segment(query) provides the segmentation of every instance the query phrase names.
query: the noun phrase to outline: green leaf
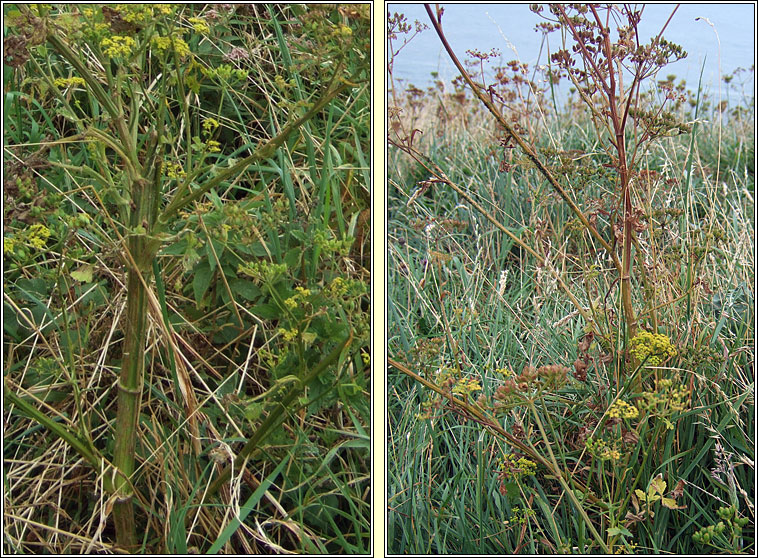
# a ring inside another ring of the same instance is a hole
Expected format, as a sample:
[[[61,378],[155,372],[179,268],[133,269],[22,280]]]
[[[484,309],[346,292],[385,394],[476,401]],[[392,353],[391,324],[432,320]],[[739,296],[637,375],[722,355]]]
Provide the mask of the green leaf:
[[[632,537],[633,535],[629,530],[623,527],[612,527],[607,530],[608,535],[613,536],[621,535],[625,536]]]
[[[644,502],[648,501],[647,500],[646,494],[643,491],[639,489],[635,489],[635,493],[637,497],[638,497],[640,501]]]
[[[193,289],[196,302],[200,302],[209,288],[213,274],[213,273],[208,262],[201,262],[195,269],[195,273],[193,279]]]
[[[663,480],[661,475],[659,475],[651,480],[648,489],[648,497],[652,496],[656,494],[663,495],[665,491],[666,487],[666,482]]]
[[[3,320],[3,332],[17,341],[21,341],[23,337],[22,333],[23,331],[21,325],[20,325],[16,316],[15,309],[3,301],[3,309],[4,313]]]
[[[518,500],[520,497],[520,492],[517,483],[513,482],[506,482],[505,485],[506,492],[509,499],[514,500]]]
[[[248,301],[255,301],[261,294],[261,290],[255,283],[243,279],[237,278],[235,279],[229,279],[229,287],[234,295],[238,295]]]
[[[299,266],[301,256],[303,252],[303,248],[304,247],[300,246],[287,251],[284,257],[284,261],[289,268],[295,268]]]
[[[245,408],[244,412],[245,418],[249,421],[254,423],[259,420],[261,416],[263,411],[264,405],[263,403],[249,403]]]
[[[281,311],[276,305],[268,303],[260,304],[254,306],[250,311],[257,317],[263,319],[276,319],[281,317]]]
[[[94,267],[91,265],[82,265],[77,270],[70,273],[71,277],[77,281],[84,283],[88,283],[92,281],[93,277],[93,273]]]
[[[186,237],[185,237],[180,240],[172,244],[167,246],[162,249],[162,254],[169,255],[175,255],[173,256],[183,255],[187,249],[188,245],[188,241]]]
[[[266,256],[270,253],[265,246],[260,242],[255,242],[251,247],[251,251],[254,256],[262,257]]]
[[[685,506],[678,506],[675,499],[671,498],[665,498],[665,497],[661,499],[661,501],[662,505],[668,508],[673,510],[680,509],[684,509],[687,507]]]
[[[215,271],[216,267],[217,257],[220,262],[225,246],[222,242],[211,238],[209,238],[205,246],[208,262],[209,262],[211,271]]]
[[[222,201],[216,192],[215,189],[211,189],[207,194],[207,195],[211,200],[213,204],[218,210],[222,210],[223,206],[223,202]]]

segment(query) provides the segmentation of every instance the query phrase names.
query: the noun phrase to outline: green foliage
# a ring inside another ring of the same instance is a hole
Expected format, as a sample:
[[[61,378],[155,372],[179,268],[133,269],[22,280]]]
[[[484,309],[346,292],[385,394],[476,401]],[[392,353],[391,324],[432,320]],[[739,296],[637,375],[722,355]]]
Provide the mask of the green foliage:
[[[519,64],[497,69],[492,84],[478,70],[492,56],[471,51],[472,80],[403,92],[390,82],[388,269],[389,432],[388,529],[390,553],[484,554],[629,552],[696,554],[708,543],[721,552],[752,552],[755,544],[747,510],[733,528],[724,517],[750,508],[754,489],[754,431],[752,294],[754,234],[751,162],[734,155],[727,171],[719,154],[754,144],[751,97],[737,110],[713,110],[702,88],[693,93],[674,77],[656,78],[655,67],[684,54],[668,42],[633,45],[634,9],[624,6],[609,19],[632,26],[603,31],[606,6],[552,5],[552,25],[576,40],[565,46],[548,71],[577,81],[568,101],[559,105],[547,87],[529,81]],[[612,58],[640,73],[639,89],[627,79],[612,99],[596,78],[609,78],[604,38],[611,38]],[[392,57],[415,31],[396,14],[388,20]],[[612,102],[619,112],[630,101],[627,128],[614,128]],[[626,183],[622,173],[617,137],[626,137]],[[629,270],[629,306],[624,304],[623,270]],[[693,163],[705,157],[714,163],[705,168]]]
[[[59,528],[60,538],[45,544],[49,553],[114,550],[113,526],[89,548],[74,536],[95,517],[113,517],[120,533],[121,501],[135,491],[134,530],[144,553],[208,551],[213,541],[226,552],[312,551],[339,553],[365,552],[369,545],[369,458],[365,442],[369,419],[369,276],[367,255],[370,161],[369,5],[60,5],[3,6],[7,16],[5,61],[4,308],[5,388],[22,402],[11,408],[6,458],[55,463],[69,471],[76,456],[57,445],[60,437],[89,460],[123,472],[100,482],[96,469],[76,472],[78,490],[68,491],[70,479],[25,477],[7,495],[17,506],[29,508],[28,519]],[[271,416],[282,416],[260,441],[242,484],[246,515],[231,524],[206,486]],[[25,498],[29,482],[64,482],[63,497],[54,510]],[[20,524],[5,532],[16,551],[34,546]],[[87,493],[98,503],[62,518],[70,503]],[[252,541],[234,535],[252,527],[255,516],[268,534]],[[118,455],[133,431],[135,424],[131,483],[129,458]],[[322,363],[348,339],[348,348],[323,371]],[[101,507],[114,493],[121,495],[111,516]],[[309,506],[294,497],[307,477]],[[310,468],[305,476],[296,464],[306,449]],[[257,479],[249,473],[270,467],[277,473]],[[328,503],[316,514],[303,511],[321,500]],[[265,480],[268,491],[256,491],[255,482]],[[34,427],[28,415],[48,429]]]

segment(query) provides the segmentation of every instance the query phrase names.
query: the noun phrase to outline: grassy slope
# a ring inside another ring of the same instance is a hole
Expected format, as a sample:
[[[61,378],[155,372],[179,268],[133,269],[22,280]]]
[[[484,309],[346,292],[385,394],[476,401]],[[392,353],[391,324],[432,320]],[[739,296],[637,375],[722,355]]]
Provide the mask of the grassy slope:
[[[688,302],[682,300],[661,310],[658,318],[681,351],[691,347],[711,347],[726,358],[714,361],[697,360],[689,369],[682,361],[669,375],[696,387],[690,411],[683,413],[661,447],[644,449],[656,454],[640,468],[631,467],[643,490],[651,477],[662,472],[672,486],[676,479],[686,480],[686,511],[665,511],[632,528],[640,551],[699,552],[689,535],[699,527],[718,522],[713,510],[736,495],[744,515],[753,488],[753,364],[754,141],[750,114],[731,120],[719,133],[716,116],[696,129],[689,186],[685,181],[691,135],[666,138],[643,160],[645,165],[677,183],[657,183],[650,208],[681,208],[696,232],[684,246],[689,252],[716,230],[724,234],[724,242],[706,244],[701,276],[719,301],[731,294],[733,303],[723,316],[711,295],[699,290]],[[390,355],[432,380],[440,367],[454,367],[456,350],[465,357],[464,374],[480,381],[485,394],[491,394],[498,384],[495,368],[507,367],[517,372],[525,365],[572,364],[584,326],[547,275],[451,191],[433,188],[408,205],[417,181],[427,177],[402,154],[390,148],[388,311]],[[542,553],[587,542],[590,536],[556,485],[539,474],[524,483],[520,496],[506,497],[499,494],[495,461],[507,448],[472,422],[465,422],[450,411],[434,410],[432,420],[416,418],[429,394],[392,368],[389,377],[389,549],[399,553]],[[581,301],[615,305],[613,293],[603,302],[610,283],[584,281],[592,264],[604,265],[587,254],[587,247],[569,234],[568,214],[532,171],[519,169],[499,174],[497,141],[477,109],[437,95],[404,113],[408,127],[424,130],[422,149],[457,183],[465,187],[507,227],[543,244],[548,263],[560,272]],[[575,382],[543,401],[542,417],[548,426],[552,448],[564,468],[572,468],[581,454],[569,440],[595,414],[586,403],[607,406],[602,386],[611,385],[611,370],[599,366],[586,383]],[[563,151],[597,152],[590,125],[578,113],[554,114],[532,125],[540,147]],[[713,479],[707,472],[715,466],[717,443],[731,453],[738,493]],[[576,195],[585,210],[612,193],[612,184],[597,173]],[[673,252],[656,254],[665,265],[660,271],[659,298],[679,281]],[[523,407],[516,407],[501,420],[507,431],[534,424]],[[617,493],[631,481],[612,476],[595,485],[600,493]],[[534,516],[518,524],[516,508],[535,510]],[[652,244],[663,252],[673,241],[669,234]],[[677,228],[680,217],[667,218],[667,226]],[[594,510],[598,529],[609,527]],[[610,467],[592,463],[596,475]],[[654,227],[661,230],[662,214]]]

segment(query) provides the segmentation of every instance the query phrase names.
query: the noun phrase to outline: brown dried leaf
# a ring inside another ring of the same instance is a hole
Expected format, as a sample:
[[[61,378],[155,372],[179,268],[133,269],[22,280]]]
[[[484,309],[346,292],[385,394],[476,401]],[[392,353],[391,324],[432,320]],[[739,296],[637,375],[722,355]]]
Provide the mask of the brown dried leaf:
[[[629,444],[635,444],[639,441],[639,437],[634,431],[628,430],[624,430],[622,433],[622,442]]]
[[[680,479],[677,483],[674,489],[671,491],[670,496],[675,499],[680,497],[683,495],[685,483],[684,481]]]
[[[592,342],[594,338],[594,332],[590,331],[582,338],[578,344],[578,349],[582,354],[587,353]]]

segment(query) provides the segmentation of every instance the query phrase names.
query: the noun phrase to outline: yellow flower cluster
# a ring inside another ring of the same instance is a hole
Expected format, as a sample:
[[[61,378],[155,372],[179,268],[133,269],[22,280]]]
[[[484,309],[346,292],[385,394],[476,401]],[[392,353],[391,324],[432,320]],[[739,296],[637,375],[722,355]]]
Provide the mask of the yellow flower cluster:
[[[279,328],[278,333],[283,336],[284,341],[288,343],[292,341],[297,337],[298,333],[297,329],[293,328],[294,329],[288,330],[283,328]]]
[[[204,119],[202,124],[203,132],[206,136],[210,136],[220,125],[220,124],[216,119],[212,118]]]
[[[190,17],[188,20],[191,25],[195,31],[204,35],[209,34],[210,30],[208,23],[204,20],[200,18],[194,17]]]
[[[656,390],[652,392],[643,392],[644,401],[640,401],[640,407],[648,412],[661,418],[669,429],[673,429],[673,425],[667,418],[686,409],[689,404],[689,400],[690,392],[684,385],[674,385],[673,381],[669,379],[661,379],[656,382]]]
[[[462,395],[466,398],[472,393],[476,391],[481,391],[481,387],[480,383],[476,380],[472,378],[462,378],[457,381],[452,390],[454,394]]]
[[[612,418],[616,418],[633,419],[638,417],[639,413],[638,409],[624,401],[618,399],[608,410],[608,416]]]
[[[334,297],[340,297],[346,295],[349,289],[349,285],[347,281],[341,276],[336,276],[332,281],[329,286],[330,294]]]
[[[6,256],[12,254],[16,246],[16,240],[13,236],[4,237],[3,248],[3,252]]]
[[[314,236],[314,244],[321,249],[325,256],[327,253],[337,253],[342,256],[347,256],[354,241],[354,237],[346,237],[341,240],[337,238],[322,230],[318,230]]]
[[[334,29],[333,34],[334,36],[346,38],[352,36],[353,33],[351,28],[345,25],[340,25]]]
[[[57,78],[53,81],[55,86],[61,88],[65,88],[71,86],[80,86],[84,87],[86,82],[83,78],[74,76],[69,78]]]
[[[291,310],[293,310],[301,303],[306,302],[306,299],[311,295],[311,291],[302,287],[297,286],[295,290],[295,294],[284,301],[285,305]]]
[[[154,11],[162,15],[171,15],[174,11],[174,5],[170,4],[156,4],[152,7]]]
[[[234,68],[230,65],[226,64],[222,64],[216,68],[202,68],[202,72],[209,78],[224,82],[230,82],[236,80],[243,80],[247,78],[249,73],[248,71]]]
[[[664,360],[677,354],[676,348],[672,345],[668,336],[642,331],[632,339],[630,352],[634,357],[640,361],[644,361],[647,365],[654,366],[660,365]]]
[[[170,4],[118,4],[113,6],[113,9],[118,12],[123,20],[130,23],[145,24],[149,22],[158,15],[169,15],[173,13],[174,7]]]
[[[115,35],[111,37],[107,37],[102,40],[100,45],[105,55],[111,58],[121,57],[125,57],[130,55],[136,43],[134,39],[130,37]]]
[[[218,141],[212,140],[208,140],[205,145],[210,153],[217,153],[221,151],[220,146],[221,145]]]
[[[262,283],[273,284],[284,276],[287,270],[287,265],[271,263],[264,261],[241,264],[239,264],[237,272],[249,276]]]
[[[32,224],[28,230],[28,241],[33,247],[41,250],[45,247],[47,240],[51,234],[50,230],[45,226],[41,224]]]
[[[16,258],[23,262],[29,256],[29,252],[25,247],[30,247],[36,250],[43,250],[46,246],[48,238],[51,236],[51,232],[45,225],[39,224],[33,224],[28,228],[19,232],[14,236],[7,236],[3,238],[3,251],[4,255],[11,256],[15,255]]]
[[[166,162],[165,167],[166,176],[170,178],[183,178],[187,175],[180,163]]]
[[[160,53],[164,53],[170,50],[175,51],[179,57],[184,58],[190,54],[190,50],[188,44],[177,34],[170,36],[159,36],[153,37],[152,42],[153,47]]]
[[[596,440],[590,437],[585,441],[585,445],[588,451],[594,456],[603,461],[610,460],[614,461],[621,458],[621,454],[615,442],[612,446],[603,439],[598,439]]]
[[[506,454],[500,462],[500,469],[503,473],[504,480],[508,480],[517,481],[524,477],[535,475],[537,467],[536,463],[524,457],[521,457],[516,460],[512,455]]]

